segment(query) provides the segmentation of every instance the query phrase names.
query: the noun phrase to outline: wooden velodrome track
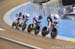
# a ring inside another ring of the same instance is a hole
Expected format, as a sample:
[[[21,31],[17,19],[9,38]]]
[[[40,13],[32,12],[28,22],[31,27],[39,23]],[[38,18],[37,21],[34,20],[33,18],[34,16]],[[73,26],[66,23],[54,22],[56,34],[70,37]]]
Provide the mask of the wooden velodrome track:
[[[38,47],[40,47],[44,49],[75,49],[75,43],[70,42],[66,41],[63,41],[54,39],[50,39],[43,37],[36,36],[31,34],[29,34],[25,32],[19,31],[15,29],[13,29],[6,24],[4,23],[3,19],[3,15],[10,9],[20,4],[27,2],[29,0],[0,0],[0,28],[6,29],[4,30],[6,31],[1,31],[0,29],[0,36],[2,36],[6,37],[20,41],[26,43],[37,46]],[[0,39],[0,49],[28,49],[23,46],[12,44],[8,42],[3,41],[5,40]]]

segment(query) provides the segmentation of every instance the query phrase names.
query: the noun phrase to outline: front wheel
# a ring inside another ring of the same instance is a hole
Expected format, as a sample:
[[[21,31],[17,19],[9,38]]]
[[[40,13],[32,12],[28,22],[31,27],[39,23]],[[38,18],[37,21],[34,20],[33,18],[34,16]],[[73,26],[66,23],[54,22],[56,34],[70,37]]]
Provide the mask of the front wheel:
[[[22,29],[23,32],[26,28],[26,24],[23,24]]]
[[[51,34],[51,38],[54,39],[56,38],[57,34],[57,29],[55,28],[53,28]]]
[[[29,24],[27,31],[30,33],[33,29],[33,25],[31,24]]]
[[[35,31],[35,35],[37,35],[38,34],[40,30],[40,26],[36,26],[34,29]]]
[[[18,23],[14,22],[12,24],[12,28],[14,28],[14,27],[19,30],[18,25]]]
[[[12,27],[15,27],[16,25],[16,23],[14,21],[12,24]]]

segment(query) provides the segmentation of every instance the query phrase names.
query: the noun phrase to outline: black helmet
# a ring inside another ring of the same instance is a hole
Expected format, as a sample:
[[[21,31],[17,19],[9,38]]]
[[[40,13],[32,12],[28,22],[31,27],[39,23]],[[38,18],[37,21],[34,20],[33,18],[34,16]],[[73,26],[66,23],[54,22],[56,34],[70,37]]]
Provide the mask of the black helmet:
[[[38,20],[42,19],[42,18],[41,14],[38,19]]]

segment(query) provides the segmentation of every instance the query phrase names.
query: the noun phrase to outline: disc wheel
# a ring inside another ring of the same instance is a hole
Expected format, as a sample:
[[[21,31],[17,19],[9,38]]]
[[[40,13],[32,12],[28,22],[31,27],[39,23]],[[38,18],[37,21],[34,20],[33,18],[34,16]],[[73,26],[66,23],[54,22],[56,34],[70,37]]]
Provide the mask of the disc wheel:
[[[26,28],[26,24],[23,24],[22,29],[23,32]]]
[[[38,34],[40,30],[40,26],[37,26],[34,28],[35,32],[34,32],[36,36]]]
[[[12,27],[15,27],[16,25],[16,23],[14,21],[12,24]]]
[[[56,38],[57,34],[57,29],[55,28],[53,28],[51,34],[51,38],[54,39]]]
[[[33,25],[31,24],[29,24],[27,31],[30,33],[33,29]]]
[[[42,36],[44,37],[50,32],[47,31],[47,27],[43,27],[42,32]]]

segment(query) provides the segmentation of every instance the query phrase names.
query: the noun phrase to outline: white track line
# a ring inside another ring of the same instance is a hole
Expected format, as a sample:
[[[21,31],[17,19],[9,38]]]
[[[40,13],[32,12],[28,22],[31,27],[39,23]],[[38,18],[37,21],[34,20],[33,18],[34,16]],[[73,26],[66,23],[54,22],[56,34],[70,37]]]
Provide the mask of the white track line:
[[[5,31],[5,29],[1,28],[0,27],[0,31]]]
[[[29,44],[18,41],[13,39],[2,36],[0,36],[0,38],[1,38],[14,42],[19,44],[24,45],[28,47],[30,47],[34,49],[42,49],[44,48],[40,48]]]

